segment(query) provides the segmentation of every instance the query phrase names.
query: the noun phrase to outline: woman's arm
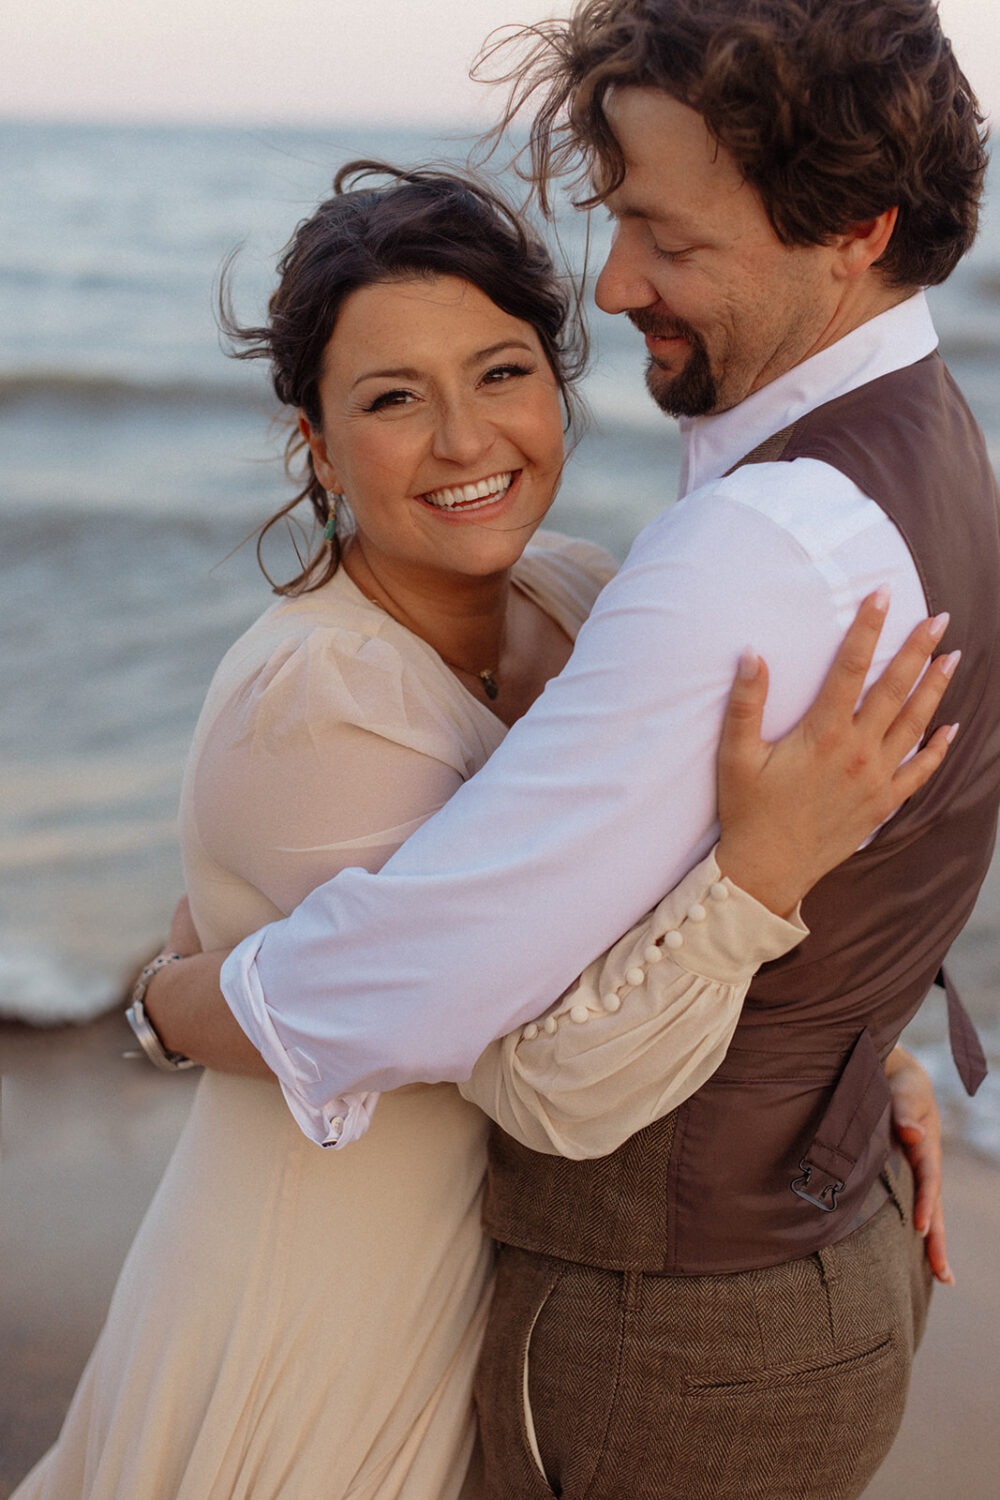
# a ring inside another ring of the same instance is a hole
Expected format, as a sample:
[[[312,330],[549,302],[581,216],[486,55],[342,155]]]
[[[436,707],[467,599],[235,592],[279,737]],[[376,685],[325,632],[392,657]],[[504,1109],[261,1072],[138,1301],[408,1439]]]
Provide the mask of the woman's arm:
[[[518,1140],[534,1150],[581,1160],[606,1155],[635,1133],[675,1108],[706,1082],[723,1060],[756,967],[794,947],[808,931],[800,921],[780,919],[723,876],[713,852],[606,954],[595,960],[544,1017],[495,1042],[480,1058],[460,1091]]]
[[[247,933],[294,908],[312,889],[349,865],[376,871],[404,840],[451,797],[484,751],[469,724],[454,725],[448,713],[448,687],[426,651],[407,653],[408,636],[399,629],[400,642],[368,635],[365,609],[348,610],[346,623],[295,632],[296,618],[279,613],[271,630],[266,616],[223,663],[213,683],[187,768],[181,809],[181,834],[190,903],[178,906],[165,947],[183,955],[211,949],[157,972],[144,997],[147,1016],[164,1040],[175,1031],[184,1041],[168,1048],[226,1072],[273,1077],[220,995],[217,976],[229,947]]]

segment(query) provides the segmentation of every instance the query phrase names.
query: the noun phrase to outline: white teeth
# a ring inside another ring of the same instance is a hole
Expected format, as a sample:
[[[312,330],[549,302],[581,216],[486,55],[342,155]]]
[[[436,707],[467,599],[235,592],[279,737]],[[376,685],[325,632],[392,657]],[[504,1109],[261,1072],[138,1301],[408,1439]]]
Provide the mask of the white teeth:
[[[459,487],[447,487],[424,494],[421,498],[427,503],[442,509],[478,509],[499,499],[510,486],[514,475],[510,472],[491,476],[479,481]]]

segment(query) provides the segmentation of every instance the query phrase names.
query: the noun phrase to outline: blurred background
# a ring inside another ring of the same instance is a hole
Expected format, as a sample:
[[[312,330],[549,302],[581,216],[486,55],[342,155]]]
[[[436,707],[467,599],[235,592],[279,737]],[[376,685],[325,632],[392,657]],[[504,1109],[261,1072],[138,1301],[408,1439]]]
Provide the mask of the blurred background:
[[[99,1323],[116,1270],[186,1110],[190,1084],[120,1060],[123,1023],[65,1028],[105,1013],[162,936],[181,883],[174,822],[183,759],[204,692],[222,652],[271,599],[246,538],[291,493],[280,462],[284,438],[261,369],[226,359],[214,324],[214,290],[223,258],[239,245],[234,284],[237,315],[250,322],[261,315],[279,250],[346,160],[364,154],[404,164],[464,157],[500,107],[497,92],[468,79],[470,64],[492,28],[558,12],[543,0],[383,0],[368,8],[334,0],[171,0],[38,0],[0,11],[0,751],[0,1012],[4,1078],[0,1346],[6,1386],[0,1405],[0,1496],[51,1441]],[[995,1071],[970,1108],[947,1056],[943,1000],[931,998],[909,1034],[937,1081],[952,1142],[948,1181],[956,1263],[966,1289],[939,1324],[904,1434],[872,1495],[917,1500],[996,1495],[996,1170],[1000,1160],[1000,1025],[997,1018],[1000,862],[950,963],[981,1029]],[[675,431],[646,397],[636,336],[627,324],[594,314],[590,430],[573,457],[551,522],[625,553],[631,538],[675,493],[679,452]],[[943,350],[1000,459],[1000,216],[989,200],[979,245],[947,285],[931,294]],[[1000,102],[1000,21],[986,0],[941,0],[942,20],[987,111]],[[588,225],[566,210],[558,229],[571,264],[582,265]],[[606,227],[600,214],[591,226],[590,264],[599,265]],[[935,1418],[942,1403],[951,1413],[946,1441]]]

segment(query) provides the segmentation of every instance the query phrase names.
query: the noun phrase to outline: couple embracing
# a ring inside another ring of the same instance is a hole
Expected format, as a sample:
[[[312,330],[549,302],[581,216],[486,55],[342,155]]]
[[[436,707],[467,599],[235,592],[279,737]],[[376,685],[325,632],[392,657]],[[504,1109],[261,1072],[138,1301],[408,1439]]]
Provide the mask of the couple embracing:
[[[645,337],[651,396],[683,426],[682,500],[645,529],[619,572],[592,547],[536,532],[557,486],[575,362],[564,293],[539,245],[488,192],[440,173],[402,173],[373,188],[362,165],[294,236],[263,328],[233,329],[296,416],[319,545],[279,600],[224,659],[197,729],[181,813],[194,933],[177,917],[168,949],[142,973],[130,1017],[160,1066],[207,1063],[190,1121],[121,1277],[108,1322],[58,1441],[16,1497],[303,1497],[844,1497],[860,1495],[896,1433],[929,1294],[929,1257],[947,1275],[932,1189],[918,1196],[890,1128],[927,1106],[895,1046],[969,912],[992,852],[1000,782],[998,497],[982,439],[940,357],[922,288],[944,280],[974,239],[985,158],[978,109],[927,0],[587,0],[568,21],[536,27],[514,93],[535,106],[533,157],[540,182],[573,165],[616,225],[595,298]],[[952,1037],[970,1089],[979,1081],[976,1042],[952,994]],[[950,651],[921,673],[947,626]],[[882,675],[856,708],[871,663]]]

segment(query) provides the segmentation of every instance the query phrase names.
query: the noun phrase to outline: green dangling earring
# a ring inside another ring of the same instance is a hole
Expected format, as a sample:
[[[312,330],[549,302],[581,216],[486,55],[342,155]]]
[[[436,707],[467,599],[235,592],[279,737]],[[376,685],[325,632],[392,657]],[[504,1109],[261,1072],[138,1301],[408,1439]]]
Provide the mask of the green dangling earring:
[[[327,498],[329,510],[328,518],[322,532],[323,538],[326,542],[332,543],[336,540],[338,519],[337,514],[338,501],[343,497],[338,492],[328,491]]]

